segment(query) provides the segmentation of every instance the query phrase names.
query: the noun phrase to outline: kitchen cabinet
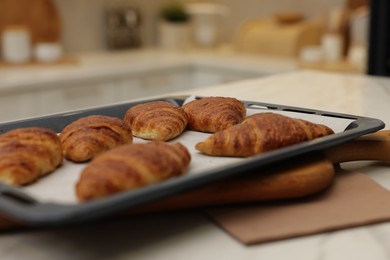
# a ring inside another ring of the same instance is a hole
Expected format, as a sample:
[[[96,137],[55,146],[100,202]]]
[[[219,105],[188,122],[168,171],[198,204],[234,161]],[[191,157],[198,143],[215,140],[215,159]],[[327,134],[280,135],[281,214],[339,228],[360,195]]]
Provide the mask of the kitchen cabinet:
[[[202,66],[193,67],[189,76],[191,83],[192,88],[208,86],[226,83],[246,79],[255,77],[264,76],[262,74],[258,73],[228,69],[224,69],[212,67]]]
[[[135,79],[131,77],[127,78],[126,77],[121,79],[117,79],[115,82],[115,88],[113,88],[111,92],[115,94],[115,98],[114,102],[119,102],[134,99],[140,98],[144,96],[144,91],[138,79]]]
[[[108,81],[106,82],[91,82],[82,84],[70,85],[63,85],[57,88],[43,89],[40,92],[40,96],[41,104],[39,108],[39,114],[48,114],[77,109],[82,108],[95,106],[108,103],[115,101],[115,82]]]
[[[165,93],[177,91],[220,84],[229,82],[261,76],[259,73],[216,69],[214,68],[189,66],[160,72],[156,72],[146,75],[136,77],[132,76],[116,81],[116,87],[112,86],[117,92],[116,101],[120,101],[157,95],[161,95]]]
[[[0,121],[6,121],[23,118],[57,113],[61,112],[81,109],[91,107],[105,105],[112,103],[158,95],[162,95],[165,93],[224,83],[250,77],[260,76],[254,73],[247,73],[240,71],[226,70],[208,67],[194,66],[189,65],[172,68],[156,70],[142,73],[143,74],[131,74],[114,77],[109,77],[95,78],[88,80],[74,80],[66,82],[51,83],[46,85],[28,88],[0,94]]]
[[[137,75],[139,76],[130,75],[126,77],[117,78],[110,83],[107,87],[109,90],[111,95],[111,99],[107,98],[103,98],[102,104],[106,103],[119,102],[134,99],[142,98],[150,96],[161,95],[169,92],[189,89],[193,87],[191,80],[190,73],[187,69],[177,69],[170,71],[154,72],[149,74]]]
[[[39,107],[40,103],[40,94],[35,91],[25,91],[16,93],[12,92],[0,95],[0,121],[9,121],[27,116],[31,116],[38,115],[40,111],[38,107]]]
[[[160,72],[155,74],[146,76],[139,79],[145,96],[158,95],[170,92],[183,90],[192,88],[192,84],[190,76],[190,72],[186,69],[179,69],[172,71],[164,72]]]

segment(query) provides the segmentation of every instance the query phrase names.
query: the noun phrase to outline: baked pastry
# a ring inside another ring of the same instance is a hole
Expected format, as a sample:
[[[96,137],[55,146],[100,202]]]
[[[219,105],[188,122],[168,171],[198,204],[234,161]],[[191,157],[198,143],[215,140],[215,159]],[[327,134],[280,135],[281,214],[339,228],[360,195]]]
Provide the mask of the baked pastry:
[[[77,196],[80,201],[86,201],[103,197],[126,190],[129,190],[160,182],[166,179],[184,174],[188,167],[191,158],[187,149],[181,143],[171,144],[159,141],[144,143],[135,143],[126,145],[113,149],[98,156],[84,169],[76,186],[76,192]]]
[[[90,160],[98,154],[102,152],[124,144],[131,143],[133,139],[130,126],[125,122],[118,118],[108,116],[96,115],[93,115],[84,117],[77,120],[66,126],[62,131],[59,136],[63,146],[64,155],[66,159],[76,162],[84,162]]]
[[[133,135],[147,140],[168,141],[178,136],[186,129],[187,123],[187,117],[182,108],[165,101],[155,101],[137,105],[129,108],[125,115],[124,120],[131,126]]]
[[[0,181],[13,185],[22,185],[30,183],[47,174],[53,171],[62,164],[63,156],[61,143],[56,133],[49,129],[32,127],[30,128],[21,128],[15,129],[0,135]]]
[[[187,129],[201,132],[212,133],[222,130],[224,130],[234,125],[242,122],[246,116],[246,110],[243,103],[235,98],[223,97],[207,97],[192,101],[184,105],[183,108],[188,117],[188,122]]]
[[[203,153],[208,155],[225,156],[245,157],[277,149],[324,136],[329,135],[334,133],[332,129],[324,125],[312,123],[304,120],[293,118],[279,114],[266,112],[253,115],[249,117],[240,124],[223,131],[217,132],[204,141],[196,144],[195,148]]]

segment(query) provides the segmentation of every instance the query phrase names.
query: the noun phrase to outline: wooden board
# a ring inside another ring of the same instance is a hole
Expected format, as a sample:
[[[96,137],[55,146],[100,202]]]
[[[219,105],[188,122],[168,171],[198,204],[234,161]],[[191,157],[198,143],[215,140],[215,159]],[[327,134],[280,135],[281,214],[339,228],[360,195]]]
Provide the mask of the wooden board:
[[[26,25],[29,29],[31,34],[32,44],[39,42],[57,42],[61,40],[61,21],[59,13],[54,3],[50,0],[0,0],[0,35],[6,26],[13,25]]]
[[[333,72],[348,73],[358,73],[362,74],[365,72],[352,64],[345,60],[341,60],[343,61],[332,63],[326,63],[324,62],[314,63],[299,61],[298,64],[299,68],[304,69],[316,70]]]
[[[44,67],[51,66],[49,67],[58,66],[76,66],[80,64],[78,59],[76,57],[72,56],[65,56],[63,57],[57,61],[51,62],[39,62],[35,60],[32,60],[26,63],[10,63],[0,60],[0,69],[17,68],[30,68],[34,67],[35,68],[40,67]]]
[[[282,24],[274,22],[272,19],[252,19],[244,22],[237,31],[234,37],[234,46],[237,51],[247,53],[271,55],[289,57],[297,57],[301,49],[306,46],[319,45],[321,37],[322,31],[321,25],[317,22],[313,21],[303,21],[293,24]]]

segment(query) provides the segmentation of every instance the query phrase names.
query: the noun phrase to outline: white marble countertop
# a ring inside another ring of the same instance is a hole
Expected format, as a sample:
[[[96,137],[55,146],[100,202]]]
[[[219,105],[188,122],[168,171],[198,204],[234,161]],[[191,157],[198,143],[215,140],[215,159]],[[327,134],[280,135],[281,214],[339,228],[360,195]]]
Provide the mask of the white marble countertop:
[[[2,233],[0,237],[0,259],[123,259],[222,259],[226,260],[273,259],[325,260],[344,259],[364,260],[369,259],[382,260],[390,258],[390,223],[384,223],[309,236],[249,246],[241,244],[228,235],[199,211],[170,214],[162,214],[144,217],[62,228]],[[253,79],[222,85],[192,90],[173,94],[183,94],[233,96],[241,99],[296,106],[379,118],[389,125],[390,117],[388,110],[390,102],[390,79],[376,77],[323,73],[308,71],[299,71]],[[354,166],[390,190],[390,168],[384,164],[372,166],[366,165]]]
[[[228,48],[217,50],[202,50],[162,51],[158,49],[146,49],[125,51],[93,53],[76,55],[72,58],[77,62],[68,64],[48,65],[33,65],[0,67],[0,91],[16,91],[23,88],[29,88],[50,86],[61,83],[71,83],[77,81],[113,77],[135,75],[157,71],[181,68],[187,66],[198,66],[221,69],[240,71],[257,75],[266,75],[296,70],[298,67],[296,61],[286,58],[280,58],[265,56],[256,56],[236,53]]]

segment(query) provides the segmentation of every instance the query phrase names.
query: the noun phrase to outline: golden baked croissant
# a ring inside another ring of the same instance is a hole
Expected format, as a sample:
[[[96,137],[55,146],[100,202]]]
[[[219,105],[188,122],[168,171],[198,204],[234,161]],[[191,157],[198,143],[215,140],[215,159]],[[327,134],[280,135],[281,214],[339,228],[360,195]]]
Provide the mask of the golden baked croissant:
[[[84,169],[76,186],[76,193],[79,200],[84,201],[95,199],[123,191],[141,187],[162,181],[166,179],[184,174],[188,167],[191,158],[187,149],[181,143],[171,144],[159,141],[152,141],[154,142],[131,144],[125,145],[111,150],[102,154],[97,157]]]
[[[63,160],[62,146],[56,133],[49,129],[33,127],[28,128],[21,128],[12,130],[4,134],[0,135],[0,181],[13,185],[22,185],[27,184],[36,180],[40,177],[51,172],[61,165]]]
[[[60,134],[59,137],[62,143],[65,157],[69,160],[76,162],[82,162],[90,160],[98,154],[102,152],[127,143],[131,143],[133,139],[130,126],[122,120],[114,117],[97,115],[93,115],[78,119],[65,127]]]
[[[210,155],[223,156],[231,156],[244,157],[262,153],[268,151],[310,140],[327,135],[334,134],[333,130],[324,125],[312,123],[304,120],[291,118],[283,115],[268,112],[253,115],[249,117],[240,124],[232,127],[226,130],[215,133],[204,141],[196,144],[195,148],[203,153]]]
[[[190,130],[211,133],[226,129],[234,125],[242,122],[246,116],[246,110],[243,103],[235,98],[223,97],[206,97],[204,98],[192,101],[184,105],[183,108],[188,117],[188,123],[187,128]]]
[[[185,129],[187,125],[187,117],[182,108],[165,101],[155,101],[134,106],[129,109],[128,110],[125,115],[124,120],[130,124],[134,136],[149,140],[167,141],[179,136]]]

